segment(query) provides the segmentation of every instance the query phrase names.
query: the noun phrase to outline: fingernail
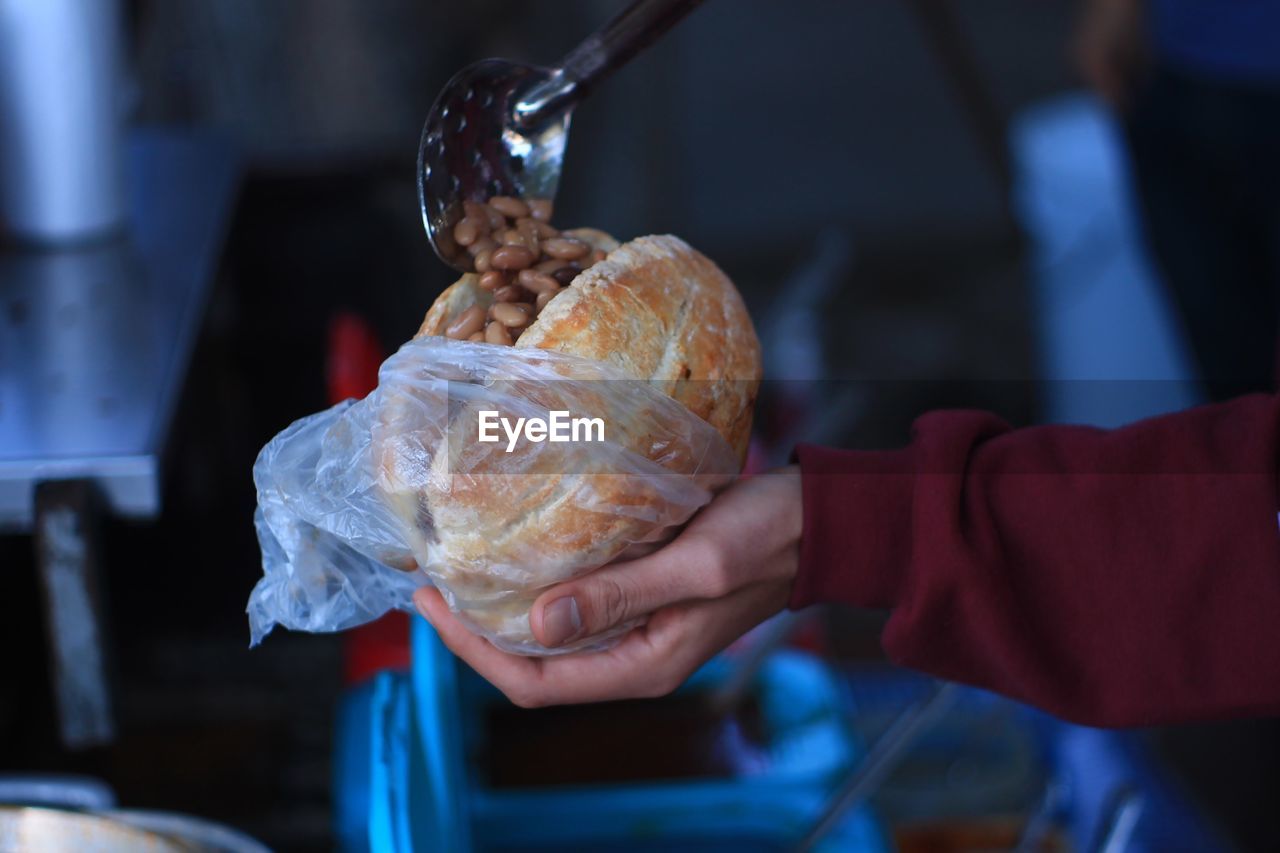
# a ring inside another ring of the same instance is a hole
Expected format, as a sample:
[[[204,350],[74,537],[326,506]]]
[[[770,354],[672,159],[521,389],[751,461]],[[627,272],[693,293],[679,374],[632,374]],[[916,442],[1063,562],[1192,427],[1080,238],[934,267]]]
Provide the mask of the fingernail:
[[[582,628],[582,623],[576,599],[571,596],[565,596],[552,602],[543,608],[543,633],[549,646],[558,646],[575,637]]]

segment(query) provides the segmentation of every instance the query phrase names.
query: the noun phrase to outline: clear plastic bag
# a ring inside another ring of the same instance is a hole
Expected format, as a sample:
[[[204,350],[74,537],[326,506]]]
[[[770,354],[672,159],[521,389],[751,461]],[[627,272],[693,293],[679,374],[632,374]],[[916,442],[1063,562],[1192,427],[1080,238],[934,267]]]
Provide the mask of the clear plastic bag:
[[[457,614],[502,649],[523,654],[549,654],[606,646],[620,631],[549,651],[532,639],[527,610],[542,590],[667,538],[738,472],[737,455],[716,430],[652,384],[624,377],[610,365],[541,349],[504,347],[426,337],[408,342],[380,368],[378,388],[360,402],[349,401],[294,423],[265,446],[253,467],[258,500],[255,522],[263,554],[264,576],[252,592],[247,606],[254,645],[277,624],[299,631],[337,631],[369,621],[392,609],[411,610],[414,589],[434,583]],[[545,417],[554,409],[601,419],[604,440],[559,442],[519,440],[512,450],[506,431],[493,443],[478,442],[479,412],[492,411],[514,423],[517,417]]]

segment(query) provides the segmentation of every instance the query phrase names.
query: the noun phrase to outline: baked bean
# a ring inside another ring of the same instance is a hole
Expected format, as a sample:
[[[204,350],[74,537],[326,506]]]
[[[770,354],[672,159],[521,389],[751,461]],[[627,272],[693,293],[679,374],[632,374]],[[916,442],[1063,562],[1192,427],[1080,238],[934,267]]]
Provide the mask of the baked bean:
[[[553,277],[560,285],[568,287],[582,270],[576,265],[565,266],[553,273]]]
[[[560,236],[560,232],[555,228],[547,223],[531,218],[524,218],[516,221],[516,227],[522,229],[529,228],[533,230],[540,239],[550,239]]]
[[[585,269],[606,256],[583,240],[564,235],[550,224],[552,205],[547,199],[523,200],[508,196],[497,196],[485,203],[464,201],[466,227],[460,237],[470,239],[472,225],[477,233],[469,246],[479,278],[479,287],[493,294],[487,309],[475,305],[449,325],[448,335],[510,346],[525,331],[541,311]]]
[[[540,242],[540,236],[534,226],[534,220],[526,218],[517,221],[517,231],[522,236],[524,243],[533,253],[536,259],[541,256]]]
[[[536,294],[544,292],[558,290],[560,285],[552,276],[537,272],[531,268],[520,271],[517,278],[518,282],[527,289]]]
[[[500,288],[494,292],[494,302],[521,302],[530,301],[531,298],[527,290],[518,285],[509,285]]]
[[[482,290],[491,291],[495,291],[506,286],[510,283],[510,275],[499,270],[490,269],[481,275],[479,281],[479,285]]]
[[[552,202],[547,199],[532,199],[527,202],[529,210],[529,216],[536,220],[543,222],[549,222],[552,214]]]
[[[542,292],[538,294],[535,303],[535,307],[536,311],[541,312],[551,300],[555,298],[562,290],[558,288],[554,291]]]
[[[521,327],[526,325],[532,320],[533,311],[530,305],[522,302],[505,302],[495,304],[492,309],[493,318],[504,325],[510,327]]]
[[[524,232],[517,229],[513,228],[503,232],[503,245],[509,245],[520,246],[529,249],[535,261],[541,256],[541,252],[537,237],[531,233]]]
[[[496,233],[506,227],[507,221],[504,216],[486,204],[485,208],[490,228],[491,233]]]
[[[506,326],[499,322],[491,322],[485,328],[485,339],[489,344],[511,345],[513,340]]]
[[[588,254],[591,250],[589,245],[576,239],[568,237],[558,237],[544,241],[543,248],[544,253],[554,258],[566,260],[576,260]]]
[[[509,196],[494,196],[488,200],[489,206],[504,216],[513,219],[528,217],[531,213],[528,205],[523,201],[517,198]]]
[[[517,270],[529,267],[536,260],[533,254],[527,247],[520,245],[503,245],[493,251],[490,263],[493,268],[505,270]]]
[[[473,305],[456,317],[446,330],[446,336],[453,339],[465,339],[483,328],[485,320],[485,310],[478,305]]]
[[[454,240],[460,245],[464,246],[469,246],[476,242],[481,235],[480,227],[480,223],[475,220],[468,218],[464,218],[456,224],[453,232]]]

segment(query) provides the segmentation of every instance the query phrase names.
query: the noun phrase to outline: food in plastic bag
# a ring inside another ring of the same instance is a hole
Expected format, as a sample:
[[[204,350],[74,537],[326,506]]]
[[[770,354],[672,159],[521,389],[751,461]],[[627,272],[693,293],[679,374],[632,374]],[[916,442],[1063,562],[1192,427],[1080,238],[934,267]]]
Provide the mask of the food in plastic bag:
[[[254,468],[259,504],[256,522],[264,556],[264,577],[252,594],[249,610],[254,643],[276,624],[309,631],[339,630],[371,619],[392,608],[410,609],[412,591],[428,581],[439,588],[455,612],[502,649],[531,655],[600,647],[612,637],[592,637],[551,651],[538,645],[529,628],[528,609],[542,590],[669,537],[735,475],[746,447],[760,367],[758,343],[737,291],[715,265],[674,237],[646,237],[617,248],[575,278],[506,346],[448,338],[444,333],[475,305],[493,317],[494,291],[469,274],[440,295],[416,337],[383,364],[377,389],[361,402],[343,404],[293,424],[265,447]],[[569,435],[576,423],[584,433],[557,442],[533,429],[511,432],[511,425],[558,420]]]

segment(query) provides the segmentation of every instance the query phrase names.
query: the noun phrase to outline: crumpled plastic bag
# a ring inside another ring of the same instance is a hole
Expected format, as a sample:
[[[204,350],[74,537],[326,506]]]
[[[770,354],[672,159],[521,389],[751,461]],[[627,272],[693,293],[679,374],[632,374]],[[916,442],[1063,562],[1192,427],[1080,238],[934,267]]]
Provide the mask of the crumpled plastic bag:
[[[738,457],[716,430],[652,384],[627,378],[608,364],[541,349],[504,347],[425,336],[407,343],[381,366],[378,387],[362,401],[343,403],[294,423],[265,446],[253,467],[258,499],[255,523],[262,550],[264,574],[247,604],[253,645],[278,625],[310,632],[337,631],[368,622],[393,609],[412,610],[411,594],[423,584],[435,584],[456,614],[500,648],[520,654],[550,654],[606,647],[630,627],[552,650],[540,646],[530,634],[527,610],[542,590],[668,538],[738,472]],[[521,439],[510,453],[504,430],[494,444],[477,441],[478,411],[491,410],[506,418],[546,416],[553,408],[604,421],[603,441],[535,442]],[[568,524],[525,526],[524,516],[542,514],[547,490],[555,491],[554,508]],[[584,524],[596,533],[586,546],[576,534]]]

